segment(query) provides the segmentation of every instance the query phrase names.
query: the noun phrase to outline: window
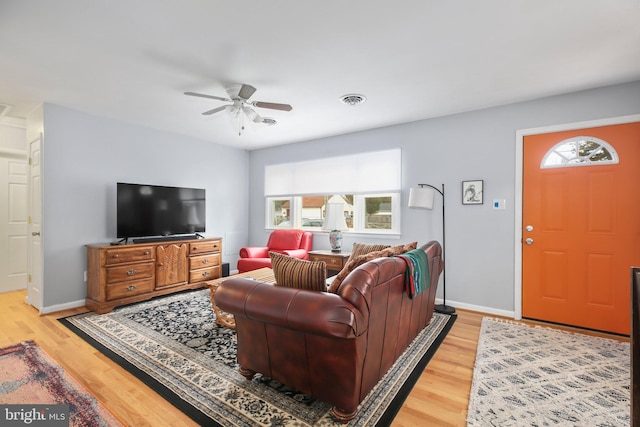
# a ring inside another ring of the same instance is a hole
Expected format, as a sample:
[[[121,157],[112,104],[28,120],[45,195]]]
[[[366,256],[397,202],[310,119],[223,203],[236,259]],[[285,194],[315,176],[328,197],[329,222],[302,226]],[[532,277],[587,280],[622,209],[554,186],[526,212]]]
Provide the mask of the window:
[[[321,231],[326,214],[326,204],[331,203],[342,203],[344,207],[344,214],[348,232],[394,234],[399,233],[400,193],[384,193],[382,194],[359,195],[349,194],[334,194],[315,196],[300,196],[288,198],[267,198],[267,228],[296,228]]]
[[[267,228],[287,227],[291,225],[291,214],[292,198],[274,198],[267,205],[267,215],[268,221]]]
[[[298,228],[321,231],[328,203],[343,203],[346,222],[350,232],[367,233],[400,234],[401,149],[388,150],[266,166],[265,175],[266,216],[265,221],[267,228]]]
[[[617,164],[619,161],[617,153],[613,147],[605,141],[594,137],[581,136],[564,140],[554,146],[546,153],[541,163],[541,168],[555,168],[573,166],[583,166],[596,165]]]
[[[365,218],[364,222],[366,230],[390,230],[392,227],[391,218],[392,220],[392,197],[383,195],[379,196],[364,196],[365,214]]]

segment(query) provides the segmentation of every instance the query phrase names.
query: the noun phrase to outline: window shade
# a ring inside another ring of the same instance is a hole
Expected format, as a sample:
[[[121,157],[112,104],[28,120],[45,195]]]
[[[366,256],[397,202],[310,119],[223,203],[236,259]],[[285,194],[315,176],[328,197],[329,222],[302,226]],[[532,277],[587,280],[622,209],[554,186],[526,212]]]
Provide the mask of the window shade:
[[[315,194],[354,194],[388,192],[398,192],[401,188],[401,148],[394,149],[297,162],[269,165],[265,166],[265,196],[291,196]]]

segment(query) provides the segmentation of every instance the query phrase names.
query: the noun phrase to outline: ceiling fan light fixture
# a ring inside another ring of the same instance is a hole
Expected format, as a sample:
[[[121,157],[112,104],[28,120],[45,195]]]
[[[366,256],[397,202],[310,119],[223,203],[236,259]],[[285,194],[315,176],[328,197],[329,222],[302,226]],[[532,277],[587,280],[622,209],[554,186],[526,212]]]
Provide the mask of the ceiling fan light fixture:
[[[275,119],[271,118],[268,118],[266,117],[262,119],[262,123],[268,126],[272,126],[277,124],[277,122]]]
[[[354,106],[360,105],[366,101],[366,97],[364,95],[356,94],[349,94],[341,96],[340,99],[341,102],[347,105]]]

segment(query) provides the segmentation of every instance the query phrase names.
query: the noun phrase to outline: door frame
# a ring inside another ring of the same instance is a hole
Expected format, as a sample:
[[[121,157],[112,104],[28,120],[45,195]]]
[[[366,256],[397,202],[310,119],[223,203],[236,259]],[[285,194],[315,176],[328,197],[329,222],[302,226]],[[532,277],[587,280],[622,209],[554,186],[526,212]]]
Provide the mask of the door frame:
[[[522,260],[523,196],[523,144],[525,136],[547,133],[559,132],[579,129],[622,124],[640,122],[640,114],[634,114],[635,115],[622,116],[578,122],[546,126],[542,127],[516,130],[515,147],[515,172],[514,235],[515,236],[514,243],[515,264],[514,269],[514,320],[522,320]]]

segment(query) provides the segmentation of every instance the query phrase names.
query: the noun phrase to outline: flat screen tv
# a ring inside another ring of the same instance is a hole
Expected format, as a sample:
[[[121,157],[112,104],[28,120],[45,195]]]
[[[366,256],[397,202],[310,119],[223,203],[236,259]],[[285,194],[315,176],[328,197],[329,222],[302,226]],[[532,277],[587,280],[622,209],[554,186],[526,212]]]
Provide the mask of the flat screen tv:
[[[206,215],[205,206],[205,189],[174,187],[126,183],[117,183],[117,238],[124,238],[184,235],[204,232]]]

